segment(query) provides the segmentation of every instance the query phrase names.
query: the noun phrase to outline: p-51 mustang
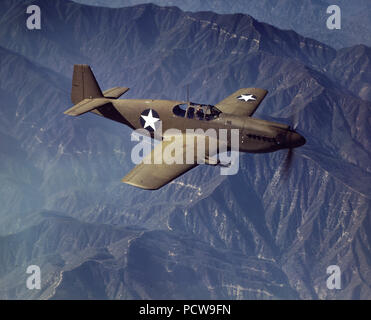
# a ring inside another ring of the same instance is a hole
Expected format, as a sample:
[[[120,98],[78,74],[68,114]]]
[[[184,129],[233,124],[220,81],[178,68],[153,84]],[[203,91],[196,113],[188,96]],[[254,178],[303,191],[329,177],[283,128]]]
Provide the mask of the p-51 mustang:
[[[153,138],[161,122],[163,133],[168,129],[177,128],[184,138],[181,146],[185,152],[188,145],[185,138],[187,129],[201,129],[206,130],[212,127],[217,132],[225,128],[229,133],[233,129],[238,129],[239,152],[260,153],[273,152],[282,149],[289,149],[289,155],[293,148],[299,147],[305,144],[305,139],[288,125],[257,119],[251,117],[268,92],[264,89],[254,88],[246,88],[240,89],[214,106],[170,100],[134,99],[117,99],[122,95],[127,92],[130,88],[116,87],[102,92],[89,66],[85,65],[75,65],[73,74],[71,100],[75,105],[63,113],[73,116],[78,116],[87,112],[91,112],[124,124],[133,129],[145,128]],[[159,164],[153,163],[146,163],[144,160],[122,179],[123,182],[143,189],[156,190],[198,165],[199,161],[191,163],[176,163],[170,164],[163,162]],[[159,152],[163,152],[169,142],[165,139],[156,146],[148,156],[153,156]],[[209,149],[203,159],[205,164],[216,165],[221,163],[209,160],[219,151],[214,150],[212,155]],[[231,151],[231,143],[226,141],[227,149]]]

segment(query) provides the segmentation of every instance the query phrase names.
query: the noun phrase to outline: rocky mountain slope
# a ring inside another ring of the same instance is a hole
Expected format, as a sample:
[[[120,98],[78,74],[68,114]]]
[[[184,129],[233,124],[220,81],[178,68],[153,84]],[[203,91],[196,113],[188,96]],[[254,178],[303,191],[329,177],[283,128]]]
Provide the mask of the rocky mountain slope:
[[[360,44],[371,45],[370,39],[369,35],[371,31],[370,15],[371,11],[368,0],[355,0],[351,1],[343,0],[237,0],[230,1],[220,0],[118,0],[73,0],[76,2],[91,5],[107,7],[123,7],[136,5],[146,3],[153,3],[163,6],[176,6],[185,11],[210,11],[223,14],[232,13],[240,13],[249,14],[260,21],[265,22],[286,30],[294,30],[303,35],[317,40],[337,48],[347,47]],[[327,13],[327,8],[331,5],[338,5],[341,10],[341,30],[331,30],[326,27],[326,22],[330,14]]]
[[[370,47],[358,46],[338,51],[317,41],[261,23],[246,14],[220,15],[211,12],[193,13],[150,5],[143,5],[118,9],[87,7],[67,1],[16,1],[4,0],[5,12],[0,18],[0,125],[0,198],[0,298],[12,299],[108,298],[113,299],[150,298],[297,299],[370,298],[370,129]],[[190,84],[192,101],[216,103],[240,87],[263,87],[270,91],[255,117],[290,123],[291,115],[297,114],[298,129],[309,142],[295,152],[295,159],[287,181],[282,176],[282,166],[285,152],[261,155],[241,154],[239,174],[232,176],[220,176],[218,168],[200,166],[162,189],[152,192],[137,189],[120,183],[120,179],[132,168],[130,129],[90,114],[75,119],[62,114],[72,104],[69,100],[72,68],[75,63],[90,63],[103,89],[118,85],[132,87],[127,97],[185,99],[186,85]],[[41,31],[30,31],[25,28],[25,7],[32,2],[41,6],[43,17]],[[27,265],[38,264],[42,270],[42,290],[30,291],[25,287]],[[339,265],[342,271],[342,289],[333,291],[326,288],[326,267],[332,264]]]

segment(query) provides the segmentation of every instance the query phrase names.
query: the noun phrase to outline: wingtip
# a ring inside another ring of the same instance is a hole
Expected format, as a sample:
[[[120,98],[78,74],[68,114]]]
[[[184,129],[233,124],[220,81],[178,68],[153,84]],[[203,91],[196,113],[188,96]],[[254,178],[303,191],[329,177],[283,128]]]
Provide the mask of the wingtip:
[[[79,114],[77,114],[71,110],[72,108],[69,109],[63,112],[65,115],[73,116],[77,116]]]
[[[135,182],[131,181],[125,177],[122,180],[121,178],[121,182],[135,187],[141,189],[146,190],[150,190],[152,191],[157,190],[162,186],[158,187],[151,187]]]

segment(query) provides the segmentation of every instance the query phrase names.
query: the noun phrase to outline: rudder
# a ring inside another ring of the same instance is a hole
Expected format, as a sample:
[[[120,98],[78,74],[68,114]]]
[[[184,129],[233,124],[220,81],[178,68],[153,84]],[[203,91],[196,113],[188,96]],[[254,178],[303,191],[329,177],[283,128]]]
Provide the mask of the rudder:
[[[89,65],[74,65],[74,68],[72,84],[71,99],[73,104],[77,104],[85,99],[102,98],[104,97],[101,90],[91,69]]]

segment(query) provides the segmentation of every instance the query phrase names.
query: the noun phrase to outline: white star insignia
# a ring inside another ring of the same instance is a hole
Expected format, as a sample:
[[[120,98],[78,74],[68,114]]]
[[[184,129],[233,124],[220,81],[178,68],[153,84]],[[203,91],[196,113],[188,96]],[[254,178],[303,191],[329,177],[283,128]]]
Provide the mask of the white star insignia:
[[[255,101],[256,99],[256,97],[251,94],[242,94],[238,97],[237,98],[237,99],[245,101],[245,102],[250,101]]]
[[[161,119],[153,117],[152,112],[151,108],[147,116],[141,115],[141,116],[145,121],[144,128],[150,127],[149,126],[153,128],[153,130],[156,130],[155,125],[156,122],[160,120]]]

